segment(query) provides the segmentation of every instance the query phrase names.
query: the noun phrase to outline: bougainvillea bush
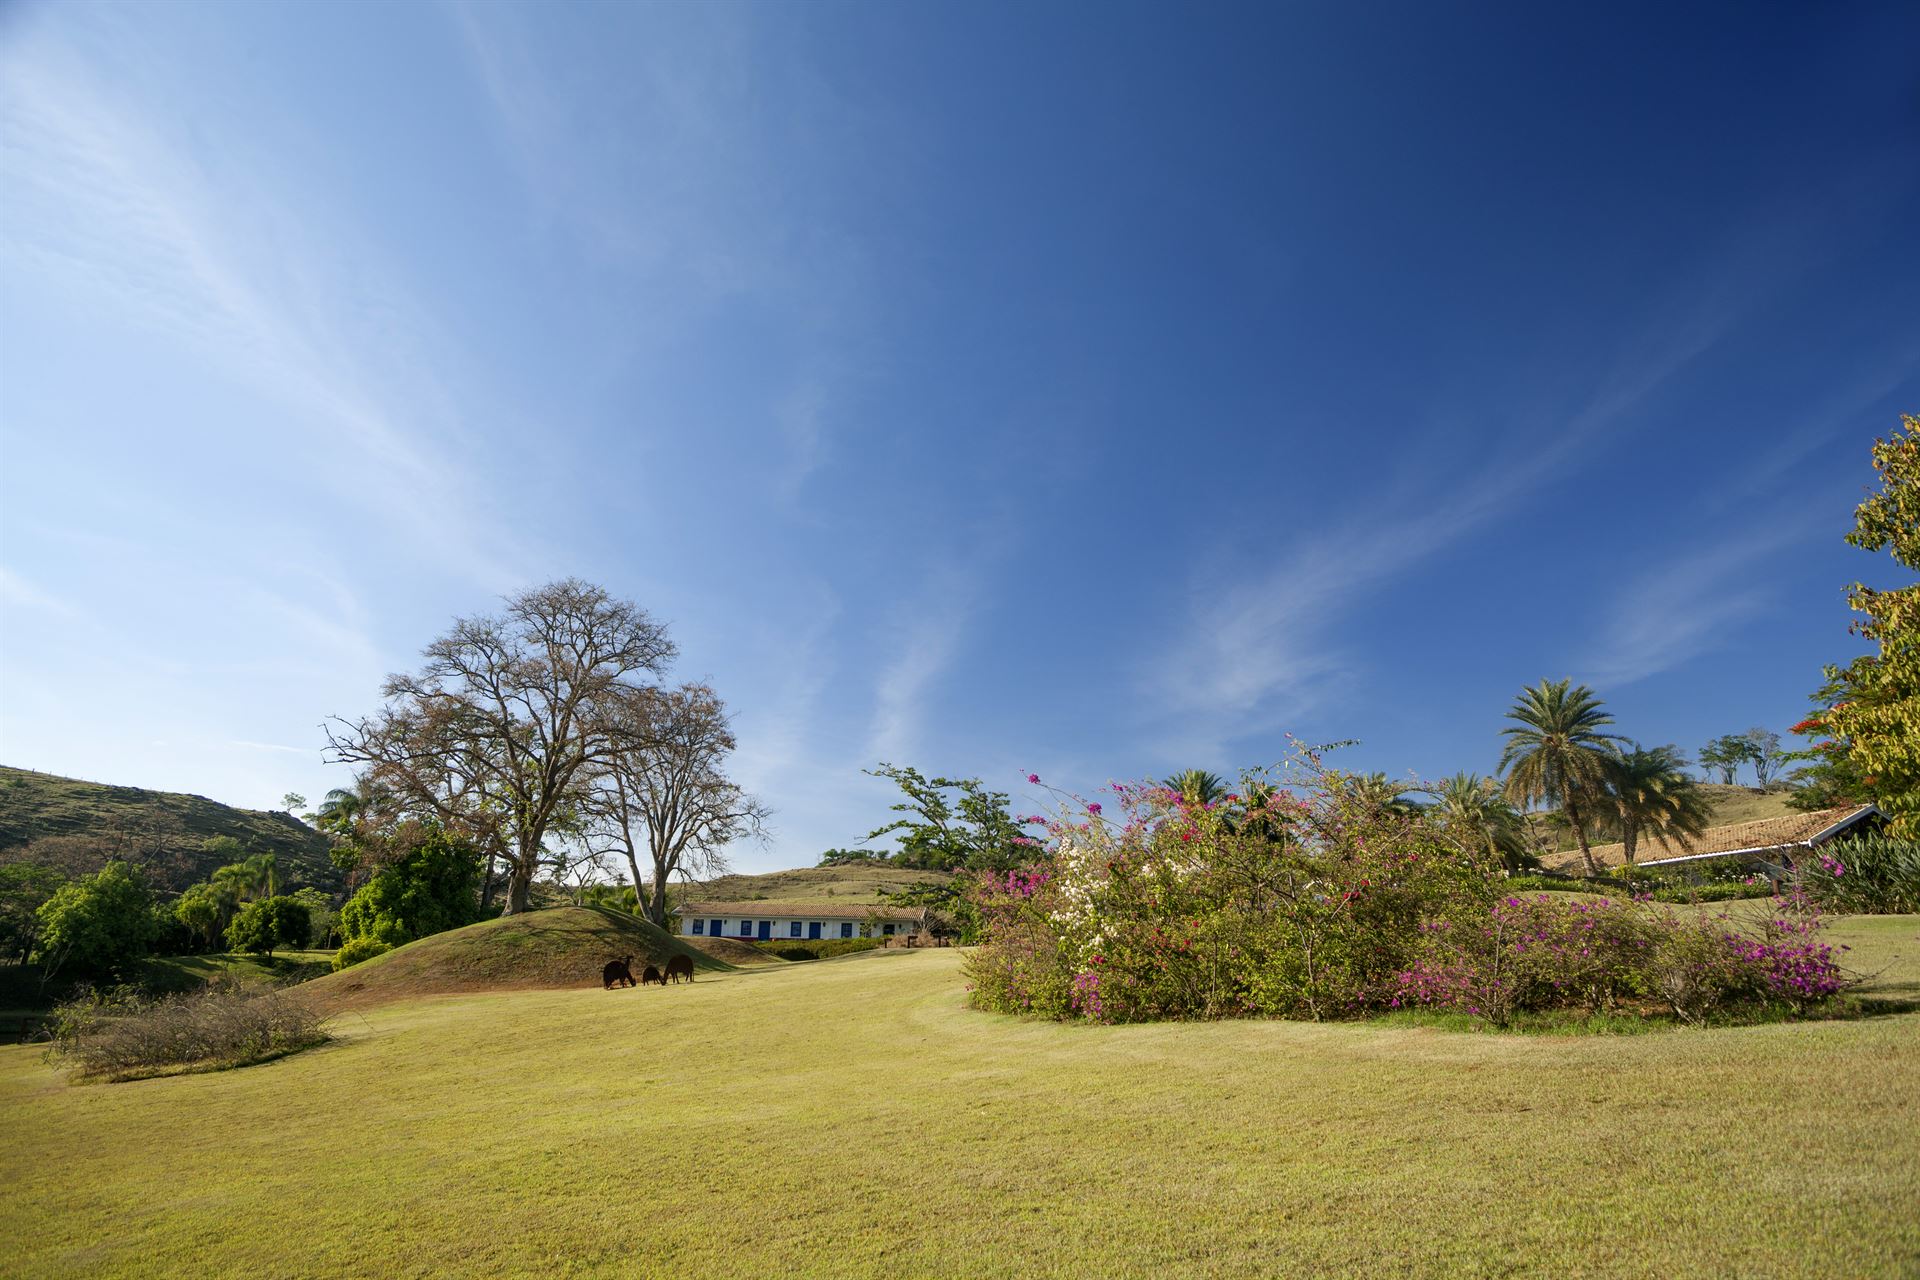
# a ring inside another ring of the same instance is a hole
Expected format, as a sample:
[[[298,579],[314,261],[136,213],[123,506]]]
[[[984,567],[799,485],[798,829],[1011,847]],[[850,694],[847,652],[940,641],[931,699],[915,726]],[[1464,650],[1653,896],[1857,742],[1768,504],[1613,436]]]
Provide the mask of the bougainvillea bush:
[[[1061,813],[1032,817],[1034,862],[1026,868],[981,876],[973,885],[986,939],[966,962],[973,1002],[977,1007],[1049,1018],[1121,1022],[1261,1016],[1320,1020],[1417,1007],[1460,1011],[1502,1026],[1519,1014],[1560,1009],[1668,1013],[1693,1022],[1717,1013],[1805,1010],[1846,985],[1835,955],[1815,938],[1817,914],[1757,927],[1669,912],[1644,901],[1577,901],[1558,895],[1503,894],[1501,868],[1474,832],[1453,831],[1419,810],[1380,803],[1353,779],[1304,756],[1278,777],[1253,777],[1218,799],[1200,799],[1157,784],[1112,786],[1114,813],[1065,795]]]

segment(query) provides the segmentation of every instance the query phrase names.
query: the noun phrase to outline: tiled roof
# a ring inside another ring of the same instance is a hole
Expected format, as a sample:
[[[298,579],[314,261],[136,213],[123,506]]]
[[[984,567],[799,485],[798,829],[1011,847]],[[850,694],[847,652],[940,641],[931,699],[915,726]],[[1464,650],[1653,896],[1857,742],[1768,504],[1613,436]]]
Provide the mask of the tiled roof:
[[[1805,845],[1812,837],[1871,810],[1873,806],[1846,806],[1814,812],[1792,814],[1711,828],[1687,844],[1659,839],[1642,839],[1636,848],[1636,862],[1644,866],[1668,859]],[[1585,869],[1578,848],[1546,855],[1541,859],[1546,869],[1577,873]],[[1624,844],[1615,843],[1593,847],[1595,862],[1604,868],[1624,863]]]
[[[678,908],[682,917],[814,919],[905,921],[924,921],[926,909],[886,906],[870,903],[777,902],[756,900],[712,903],[685,903]]]

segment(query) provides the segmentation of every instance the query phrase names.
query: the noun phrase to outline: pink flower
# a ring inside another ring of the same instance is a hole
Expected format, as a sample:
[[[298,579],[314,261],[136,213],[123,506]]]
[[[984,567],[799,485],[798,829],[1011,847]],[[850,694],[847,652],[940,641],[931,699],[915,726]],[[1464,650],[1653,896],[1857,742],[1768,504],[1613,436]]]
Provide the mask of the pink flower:
[[[1102,811],[1102,807],[1100,803],[1096,802],[1090,802],[1087,807],[1089,813],[1093,815],[1098,816]]]
[[[1037,774],[1031,773],[1027,776],[1027,781],[1031,784],[1038,784],[1040,780]]]

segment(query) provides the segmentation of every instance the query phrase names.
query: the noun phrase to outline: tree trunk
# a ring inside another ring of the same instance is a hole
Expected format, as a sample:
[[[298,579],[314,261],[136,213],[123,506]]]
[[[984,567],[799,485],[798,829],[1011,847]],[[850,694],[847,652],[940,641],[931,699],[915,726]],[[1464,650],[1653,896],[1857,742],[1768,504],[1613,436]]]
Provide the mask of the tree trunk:
[[[507,884],[507,897],[502,912],[503,916],[524,913],[529,909],[530,889],[533,876],[533,862],[528,858],[512,863]]]
[[[1569,821],[1573,827],[1584,862],[1588,878],[1597,878],[1600,874],[1600,868],[1593,857],[1589,841],[1576,806],[1570,798],[1564,807]]]
[[[1633,865],[1635,861],[1637,845],[1637,829],[1630,823],[1623,826],[1622,831],[1622,842],[1625,863],[1629,866]]]
[[[491,903],[496,869],[497,858],[496,851],[490,848],[488,852],[480,903],[483,917]]]
[[[661,873],[656,862],[656,874],[649,890],[646,911],[647,917],[655,924],[664,929],[666,925],[666,875]]]

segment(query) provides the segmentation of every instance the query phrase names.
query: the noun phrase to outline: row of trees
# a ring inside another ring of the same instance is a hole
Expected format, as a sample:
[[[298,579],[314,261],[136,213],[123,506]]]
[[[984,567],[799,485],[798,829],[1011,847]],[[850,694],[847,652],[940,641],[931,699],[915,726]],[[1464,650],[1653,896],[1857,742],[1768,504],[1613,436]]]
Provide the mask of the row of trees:
[[[1735,783],[1739,769],[1744,765],[1750,765],[1754,771],[1756,785],[1765,789],[1776,778],[1788,755],[1782,751],[1780,735],[1760,727],[1755,727],[1742,734],[1721,735],[1702,746],[1697,759],[1703,771],[1720,773],[1723,784],[1730,785]]]
[[[330,756],[359,770],[355,788],[327,796],[317,817],[336,833],[421,821],[478,849],[486,864],[481,893],[491,895],[496,866],[504,870],[503,914],[527,911],[536,880],[544,871],[557,882],[583,886],[623,863],[636,885],[648,885],[642,909],[658,924],[668,919],[667,886],[674,876],[704,878],[724,870],[727,845],[764,836],[769,810],[725,774],[735,741],[724,704],[712,688],[696,682],[669,688],[660,681],[677,652],[664,627],[633,603],[616,600],[599,587],[572,578],[510,596],[501,614],[464,619],[427,647],[421,670],[387,678],[383,706],[371,716],[329,723]]]

